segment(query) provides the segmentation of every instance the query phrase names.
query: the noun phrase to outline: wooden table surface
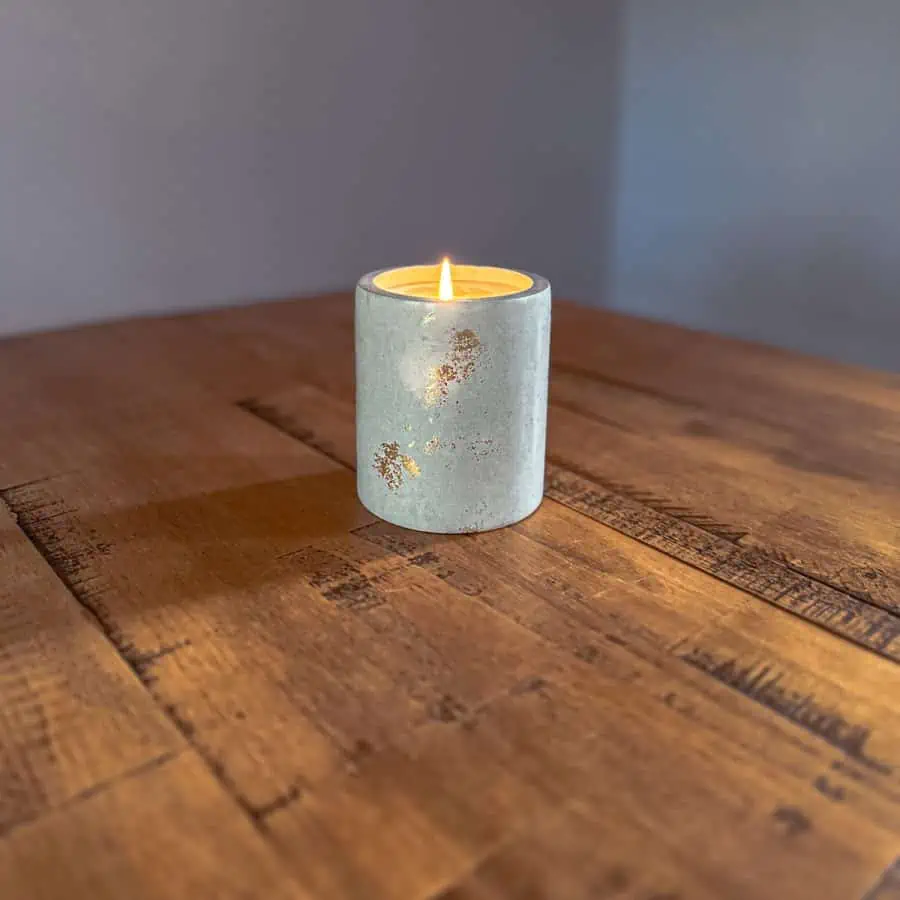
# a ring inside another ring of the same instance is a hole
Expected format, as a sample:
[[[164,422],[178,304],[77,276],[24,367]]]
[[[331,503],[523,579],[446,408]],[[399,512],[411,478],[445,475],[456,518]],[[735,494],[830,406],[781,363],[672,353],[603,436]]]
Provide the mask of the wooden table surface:
[[[355,500],[351,299],[333,297],[78,329],[0,342],[0,898],[338,898],[444,900],[627,898],[634,900],[897,900],[900,886],[900,379],[566,304],[555,304],[547,498],[538,513],[518,526],[487,534],[450,537],[411,533],[374,519]]]

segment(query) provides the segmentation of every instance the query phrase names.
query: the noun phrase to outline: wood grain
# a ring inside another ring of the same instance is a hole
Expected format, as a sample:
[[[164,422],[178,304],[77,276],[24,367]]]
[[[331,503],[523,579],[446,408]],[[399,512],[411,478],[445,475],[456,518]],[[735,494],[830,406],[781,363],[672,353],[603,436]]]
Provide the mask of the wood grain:
[[[335,297],[101,326],[0,342],[0,535],[5,578],[0,612],[0,896],[431,898],[794,898],[884,900],[894,895],[900,838],[900,379],[563,304],[555,310],[547,498],[537,514],[512,528],[483,535],[448,537],[407,532],[374,519],[355,501],[351,305]]]
[[[180,737],[93,623],[73,602],[62,583],[15,524],[5,507],[0,503],[0,678],[0,835],[120,775],[164,759],[182,747]]]
[[[119,900],[123,897],[145,900],[190,900],[196,898],[301,900],[305,897],[273,850],[245,819],[235,812],[231,801],[201,763],[188,753],[137,770],[109,785],[100,786],[72,803],[14,831],[0,845],[0,897],[41,900],[60,897],[84,897],[93,900]]]

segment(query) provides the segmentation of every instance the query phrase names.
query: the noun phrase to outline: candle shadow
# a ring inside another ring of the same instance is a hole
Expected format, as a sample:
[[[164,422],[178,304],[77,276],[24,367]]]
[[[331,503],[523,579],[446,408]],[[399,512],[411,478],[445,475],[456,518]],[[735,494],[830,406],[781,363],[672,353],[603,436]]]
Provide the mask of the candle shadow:
[[[265,482],[138,505],[101,514],[80,511],[67,503],[66,475],[36,487],[13,488],[3,493],[19,527],[85,607],[142,609],[169,605],[202,603],[208,597],[226,598],[259,591],[273,582],[287,587],[298,577],[286,560],[303,546],[347,535],[351,530],[376,520],[357,500],[354,474],[343,469],[277,481]],[[12,528],[0,531],[0,553],[22,535]],[[210,460],[211,468],[223,462]]]

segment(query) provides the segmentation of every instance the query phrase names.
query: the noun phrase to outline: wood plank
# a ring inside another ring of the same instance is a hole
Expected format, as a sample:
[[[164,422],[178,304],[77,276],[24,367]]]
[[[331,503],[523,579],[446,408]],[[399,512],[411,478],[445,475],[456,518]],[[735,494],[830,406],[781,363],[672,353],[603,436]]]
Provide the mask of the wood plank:
[[[577,534],[577,529],[548,526],[540,528],[545,510],[513,530],[461,539],[450,539],[410,533],[378,523],[355,532],[405,556],[416,564],[436,573],[442,580],[470,596],[478,598],[560,643],[569,643],[569,648],[576,656],[596,664],[598,657],[604,658],[628,637],[630,646],[642,654],[651,653],[652,640],[648,646],[640,646],[648,628],[623,628],[623,614],[604,617],[596,606],[580,613],[576,628],[565,624],[565,616],[559,615],[560,606],[575,606],[572,590],[595,591],[592,596],[596,599],[611,589],[628,596],[627,603],[632,603],[649,580],[647,570],[624,569],[614,584],[603,593],[597,584],[602,578],[591,573],[602,570],[604,579],[616,569],[609,566],[609,547],[603,547],[602,559],[587,561],[591,565],[572,575],[573,560],[579,556],[571,545],[566,556],[557,556],[555,570],[546,559],[540,559],[532,572],[529,554],[521,547],[506,546],[483,558],[486,543],[507,544],[516,537],[515,531],[538,529],[545,533]],[[288,392],[256,406],[257,413],[302,439],[327,448],[330,454],[352,463],[353,448],[346,431],[346,409],[343,427],[334,401],[304,387],[294,395]],[[702,712],[705,703],[696,701],[697,685],[684,673],[665,672],[666,691],[662,692],[663,678],[652,679],[633,659],[630,666],[617,659],[613,667],[621,674],[631,671],[648,688],[648,681],[667,705],[677,707],[692,717],[709,715],[710,711]],[[871,799],[865,815],[874,815],[888,824],[894,820],[895,811],[878,808],[884,772],[859,777],[870,777]],[[749,723],[750,729],[736,729],[755,754],[765,754],[772,735],[764,733],[758,739],[760,726]],[[687,627],[709,631],[709,621],[717,619],[716,609],[709,606],[710,590],[704,590],[704,607],[693,611],[696,618],[689,618]],[[817,790],[828,790],[839,777],[830,771],[826,757],[820,764],[822,772],[809,774],[809,783]],[[660,620],[661,596],[654,596],[652,604],[644,604],[634,611],[634,621]],[[889,711],[876,705],[875,713],[887,716],[876,721],[887,721],[887,730],[878,743],[890,750],[898,723]],[[546,592],[555,602],[557,608],[536,608],[533,593],[543,581],[550,588]],[[818,705],[808,696],[809,719],[822,716],[829,693],[826,689],[826,699],[819,698]],[[722,728],[734,734],[735,724],[721,714],[722,698],[718,696],[714,718],[722,720]],[[464,716],[464,705],[448,698],[446,705],[447,716],[451,718]],[[587,611],[597,620],[591,631],[600,638],[593,644],[586,644],[591,634],[585,631]],[[824,635],[832,652],[838,647],[847,649],[843,656],[852,656],[858,652]],[[832,734],[832,746],[839,751],[853,750],[853,745],[840,746],[839,735]],[[661,634],[678,634],[671,619],[661,629]],[[727,615],[748,607],[746,602],[735,603],[731,611],[718,614]],[[671,605],[673,581],[667,580],[665,590]],[[896,679],[897,671],[888,665],[883,672]],[[776,703],[769,703],[768,708],[783,716]],[[583,601],[592,595],[577,593],[577,599]],[[837,720],[832,710],[829,721],[834,727]],[[828,743],[829,734],[823,730],[820,736]],[[332,423],[338,428],[334,432],[327,429]],[[572,544],[585,542],[574,537]],[[677,685],[678,696],[670,689]],[[504,564],[504,560],[514,561],[512,565]],[[853,735],[851,725],[846,733]]]
[[[824,434],[837,422],[866,434],[875,429],[885,413],[894,417],[900,410],[900,375],[854,367],[739,340],[612,312],[554,301],[553,362],[614,383],[637,388],[670,399],[676,399],[783,428],[794,422],[799,429]]]
[[[0,677],[0,835],[125,773],[164,759],[183,748],[183,741],[88,615],[81,609],[0,503]]]
[[[551,404],[572,410],[625,433],[663,440],[679,454],[691,452],[698,458],[713,463],[739,465],[764,474],[778,470],[799,477],[822,475],[837,479],[824,482],[825,492],[844,489],[852,490],[867,485],[887,486],[895,496],[900,482],[900,464],[896,453],[900,439],[900,412],[874,408],[878,427],[865,428],[866,440],[860,440],[860,432],[851,427],[834,428],[834,418],[823,428],[812,430],[803,416],[788,415],[775,425],[756,420],[738,408],[725,412],[699,403],[661,396],[624,383],[617,384],[592,376],[591,372],[558,365],[551,375]]]
[[[658,507],[680,508],[711,523],[726,522],[735,535],[847,590],[889,607],[900,608],[900,462],[900,413],[896,417],[898,439],[868,439],[847,450],[846,439],[786,436],[784,429],[763,428],[718,414],[699,417],[696,411],[620,388],[608,389],[555,376],[550,419],[550,452],[560,460],[591,471],[623,492],[654,499]]]
[[[668,602],[642,588],[627,589],[628,581],[608,583],[604,578],[616,566],[608,547],[601,547],[592,560],[557,555],[541,543],[524,540],[518,529],[465,540],[417,536],[378,523],[355,532],[401,553],[456,587],[613,678],[633,684],[663,706],[682,714],[686,729],[712,729],[737,742],[741,752],[762,758],[776,751],[781,766],[801,771],[816,790],[853,778],[851,789],[840,788],[866,815],[890,828],[896,818],[900,787],[895,765],[900,722],[888,698],[900,688],[897,669],[885,662],[871,672],[872,680],[847,688],[840,678],[861,654],[824,633],[810,640],[799,620],[796,629],[781,629],[783,642],[740,640],[748,621],[757,622],[749,605],[727,589],[702,592],[702,607],[685,583],[683,599],[673,590]],[[555,507],[550,503],[522,528],[540,528]],[[446,704],[449,710],[465,708],[452,697]],[[641,587],[648,586],[647,571],[639,569]],[[745,698],[759,705],[755,710],[747,709]],[[556,534],[563,530],[557,522],[549,526]],[[799,655],[795,647],[805,644],[809,648]],[[739,610],[741,625],[732,625]]]
[[[217,892],[208,860],[234,853],[236,897],[294,891],[263,836],[289,864],[301,889],[316,897],[684,896],[733,897],[855,897],[890,892],[899,826],[900,669],[894,662],[893,504],[898,381],[881,376],[559,305],[556,318],[553,429],[561,498],[510,530],[470,537],[415,535],[374,520],[354,499],[351,304],[338,296],[319,304],[283,304],[96,329],[0,346],[1,404],[12,439],[0,486],[35,559],[40,552],[105,634],[190,748],[171,760],[163,754],[34,810],[0,844],[26,878],[52,896],[63,889],[34,860],[74,864],[61,846],[85,830],[77,887],[88,895],[164,895],[164,859],[188,856],[180,892]],[[121,813],[92,812],[103,797],[116,810],[148,808],[153,823],[210,821],[194,854],[163,840],[135,850],[136,830],[106,833]],[[829,436],[837,420],[867,437]],[[770,591],[778,577],[799,596]],[[795,527],[807,544],[785,545]],[[613,506],[588,502],[605,490]],[[116,846],[108,867],[99,847]]]
[[[352,309],[346,296],[305,301],[298,304],[276,303],[183,316],[128,320],[43,334],[0,339],[0,435],[4,436],[0,465],[0,488],[68,471],[94,462],[97,450],[104,447],[108,420],[131,417],[151,431],[154,426],[149,410],[169,418],[182,414],[190,417],[221,398],[231,402],[306,378],[316,380],[316,373],[342,372],[341,379],[325,377],[324,386],[340,385],[352,397],[352,357],[343,356],[350,362],[335,367],[335,340],[346,351],[349,311],[349,334],[352,341]],[[318,327],[310,328],[309,310],[316,310]]]
[[[163,369],[178,370],[184,383],[194,383],[231,400],[272,391],[302,379],[342,399],[352,400],[352,295],[342,293],[291,302],[264,303],[181,316],[123,321],[1,341],[0,411],[20,417],[57,398],[87,398],[98,383],[112,391],[124,378],[145,392]],[[820,422],[819,433],[828,434],[834,421],[852,421],[872,433],[875,420],[859,408],[895,414],[900,410],[900,376],[838,365],[769,348],[554,300],[554,360],[557,365],[583,372],[589,376],[741,415],[784,428],[795,422],[803,429]]]
[[[549,496],[597,521],[742,590],[895,661],[900,661],[900,616],[849,594],[751,548],[746,549],[692,523],[653,509],[637,500],[608,488],[581,473],[575,473],[555,463],[549,467]]]
[[[440,893],[439,900],[498,900],[510,897],[564,897],[568,900],[592,900],[597,897],[672,898],[684,896],[701,900],[721,900],[729,888],[725,883],[709,876],[697,876],[686,872],[682,860],[649,829],[636,822],[625,823],[577,802],[573,802],[547,816],[533,828],[510,837],[477,862],[463,879]],[[645,852],[652,845],[653,853]]]
[[[900,668],[886,659],[874,659],[829,632],[812,628],[801,618],[787,617],[728,585],[706,578],[688,567],[672,566],[668,558],[615,533],[606,534],[604,542],[585,541],[578,530],[577,514],[568,509],[557,509],[553,514],[529,519],[512,529],[567,561],[563,582],[546,584],[538,573],[549,565],[545,556],[518,546],[512,554],[507,535],[492,535],[490,541],[480,542],[499,578],[513,578],[512,569],[519,569],[521,579],[538,588],[548,601],[559,605],[560,598],[591,586],[591,572],[612,570],[620,576],[622,587],[615,588],[617,614],[624,603],[640,626],[617,630],[625,648],[660,668],[659,697],[665,702],[679,704],[666,691],[673,688],[672,677],[708,691],[710,684],[689,679],[658,655],[661,648],[816,735],[853,759],[865,755],[865,747],[834,739],[827,726],[841,723],[845,717],[827,714],[843,707],[851,719],[858,717],[874,727],[844,725],[838,731],[853,732],[864,745],[872,737],[879,748],[871,757],[894,761],[896,740],[893,697],[899,689]],[[592,660],[607,650],[592,643],[575,647],[575,655]],[[781,678],[787,681],[782,691],[795,705],[781,703],[776,689]],[[877,792],[889,788],[884,779],[875,779]],[[886,767],[875,763],[871,771],[889,774]],[[711,659],[721,663],[721,669],[707,663]],[[582,613],[578,624],[590,624]],[[720,695],[717,703],[728,705]]]
[[[77,559],[79,572],[69,585],[82,604],[96,615],[112,642],[131,661],[147,685],[186,735],[194,736],[193,706],[207,699],[185,690],[180,705],[161,688],[161,672],[185,673],[220,680],[213,721],[229,741],[229,725],[246,717],[251,728],[264,722],[256,708],[253,678],[255,655],[277,665],[280,657],[244,638],[277,607],[290,618],[286,605],[267,606],[267,595],[280,596],[280,556],[313,539],[372,520],[357,504],[349,476],[335,465],[235,408],[224,407],[205,418],[155,417],[152,430],[130,416],[108,427],[95,467],[5,492],[7,502],[63,579]],[[253,784],[237,796],[250,808],[265,808],[287,787],[274,770],[279,789],[268,790],[272,777],[253,755],[253,744],[243,747],[240,756]],[[282,728],[276,695],[266,712],[269,752],[281,758],[293,774],[297,766],[291,745],[282,747],[277,737]],[[317,745],[303,716],[285,717],[313,756]],[[229,680],[245,666],[252,673],[240,692],[229,686]],[[242,651],[236,656],[214,641],[216,633],[226,634]],[[217,769],[222,762],[213,748],[205,756]],[[342,635],[334,634],[335,647],[341,646]],[[116,477],[127,466],[128,478]]]
[[[679,517],[777,556],[778,560],[854,595],[890,609],[898,608],[900,593],[900,492],[896,491],[900,443],[884,438],[877,456],[871,440],[847,455],[844,442],[830,453],[827,442],[809,440],[810,469],[849,466],[859,477],[847,486],[843,480],[806,472],[767,458],[779,452],[801,453],[777,437],[785,431],[728,418],[722,427],[723,439],[712,440],[705,434],[686,434],[692,425],[698,427],[723,419],[622,388],[601,387],[554,373],[552,394],[550,448],[562,462],[587,470],[631,497],[663,510],[677,510]],[[339,414],[311,396],[302,410],[298,388],[291,399],[301,421],[315,421],[316,416],[327,416],[327,430],[338,428]],[[868,487],[859,480],[879,460],[883,478],[895,488]],[[734,436],[750,432],[744,440],[769,452],[753,454]],[[270,420],[280,398],[273,393],[267,410],[256,410]],[[591,422],[570,411],[572,407],[593,417]],[[600,420],[612,415],[609,427]]]
[[[92,900],[194,900],[201,897],[241,900],[302,899],[303,893],[273,851],[189,750],[167,761],[128,773],[32,823],[17,828],[0,843],[0,896],[14,900],[60,900],[77,897]]]
[[[665,791],[671,765],[684,774],[675,803],[687,818],[707,816],[699,831],[682,835],[686,852],[700,840],[736,866],[759,841],[775,861],[763,874],[798,884],[812,879],[827,895],[836,881],[811,866],[821,855],[841,863],[845,878],[871,878],[882,865],[888,834],[883,815],[868,817],[855,806],[836,807],[811,786],[823,763],[818,752],[782,750],[792,761],[788,767],[736,749],[732,736],[703,727],[704,759],[689,750],[696,735],[677,753],[668,746],[673,730],[686,738],[682,713],[576,659],[404,557],[347,532],[372,522],[357,512],[328,526],[325,516],[343,496],[352,499],[352,481],[339,488],[332,463],[236,409],[210,415],[194,434],[161,432],[145,457],[132,459],[129,479],[123,485],[104,465],[10,493],[10,504],[51,549],[51,559],[90,558],[88,604],[102,585],[101,616],[108,630],[137,648],[162,644],[180,648],[156,661],[144,681],[252,817],[270,832],[293,861],[299,878],[316,896],[344,896],[358,876],[370,896],[415,896],[455,880],[492,844],[573,795],[593,804],[610,802],[582,786],[597,768],[613,771],[636,791],[635,809]],[[778,852],[781,826],[771,822],[781,794],[794,798],[817,823],[807,867]],[[358,831],[374,814],[367,807],[346,807],[346,793],[371,767],[392,786],[381,802],[403,802],[403,817],[379,807],[379,839]],[[499,811],[485,819],[485,779],[494,783],[498,765],[514,779]],[[388,847],[402,845],[419,833],[408,869],[380,866]],[[722,778],[735,793],[717,800],[700,787]],[[548,717],[533,723],[533,700],[551,691]],[[339,827],[338,856],[322,851],[319,831],[329,834]],[[183,448],[177,468],[162,450],[173,440]],[[486,746],[466,736],[497,731]],[[451,772],[441,791],[433,782],[435,773]],[[640,776],[627,761],[641,748]],[[91,558],[85,548],[99,542],[107,549]],[[471,775],[459,783],[459,753]],[[218,451],[216,468],[208,466],[211,447]],[[398,778],[416,793],[396,792]],[[444,750],[447,725],[456,736]],[[63,515],[57,519],[42,518],[49,508]],[[753,816],[741,813],[754,795]],[[456,822],[448,839],[446,816]],[[846,847],[848,829],[859,838]],[[461,726],[475,716],[475,730]]]
[[[892,571],[870,580],[871,590],[866,595],[821,583],[824,576],[806,574],[796,562],[783,559],[776,551],[773,558],[737,544],[747,534],[736,525],[729,525],[685,507],[650,499],[632,486],[621,486],[615,481],[598,484],[608,466],[632,467],[634,451],[613,456],[592,429],[595,423],[576,421],[560,436],[559,412],[554,410],[552,420],[557,433],[551,432],[550,449],[567,455],[558,464],[550,465],[550,496],[595,519],[730,584],[814,622],[890,658],[900,658],[900,618],[890,614],[897,602],[890,591],[895,580]],[[307,386],[262,400],[250,401],[247,408],[266,421],[352,467],[355,451],[348,425],[352,410]],[[661,461],[659,472],[671,471],[671,461]],[[570,469],[580,469],[582,463],[590,466],[585,476]],[[690,498],[698,506],[696,491]],[[871,604],[881,602],[886,610]]]
[[[699,684],[669,665],[654,678],[617,650],[621,646],[660,667],[660,652],[677,646],[679,655],[704,671],[775,713],[814,733],[850,758],[886,775],[876,753],[869,759],[864,752],[874,729],[847,721],[836,709],[857,710],[864,721],[875,723],[875,743],[891,759],[898,732],[891,704],[879,700],[900,691],[900,671],[887,664],[871,665],[849,646],[787,619],[773,628],[765,609],[745,595],[672,564],[671,560],[611,533],[594,542],[585,541],[579,516],[546,503],[542,513],[511,529],[456,541],[407,532],[377,522],[355,533],[406,557],[460,590],[487,603],[583,659],[605,666],[619,677],[640,678],[659,700],[695,712],[704,705],[685,700],[685,689],[694,694]],[[276,396],[257,410],[277,426],[353,465],[354,445],[338,403],[312,389],[305,388]],[[847,671],[848,665],[860,683],[862,671],[873,675],[860,692],[847,693],[841,679],[836,683],[833,674]],[[739,620],[741,633],[754,629],[763,637],[774,635],[758,645],[736,644],[731,621]],[[866,776],[875,798],[887,788],[884,778]],[[516,531],[526,535],[540,546],[517,544]],[[817,648],[803,653],[799,670],[794,660],[800,645]],[[827,770],[814,778],[820,784],[829,783]],[[612,609],[596,601],[615,596]],[[678,693],[672,691],[673,678],[682,683]],[[758,744],[755,752],[766,753],[765,744]]]
[[[861,894],[890,857],[894,839],[822,796],[790,789],[782,776],[742,767],[737,779],[728,761],[734,745],[680,730],[663,735],[666,712],[650,718],[632,692],[559,671],[551,673],[539,690],[501,697],[477,713],[419,732],[416,744],[397,751],[386,749],[365,759],[354,776],[332,780],[298,805],[273,816],[272,833],[305,857],[300,875],[318,897],[346,896],[365,883],[373,896],[400,897],[438,895],[464,879],[473,862],[491,854],[497,846],[548,816],[551,810],[573,796],[627,833],[644,823],[686,863],[681,873],[686,883],[698,877],[729,886],[720,896],[767,897],[776,882],[783,896],[839,898]],[[410,851],[387,870],[380,864],[391,847],[406,846]],[[645,839],[637,856],[621,860],[625,869],[639,869],[650,848]],[[861,828],[859,843],[844,830]],[[593,832],[602,844],[603,831]]]

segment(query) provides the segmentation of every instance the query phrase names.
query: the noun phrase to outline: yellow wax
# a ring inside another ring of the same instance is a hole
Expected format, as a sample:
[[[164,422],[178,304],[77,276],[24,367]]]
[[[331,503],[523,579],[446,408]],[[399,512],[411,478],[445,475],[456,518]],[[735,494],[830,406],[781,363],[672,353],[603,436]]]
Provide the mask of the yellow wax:
[[[533,286],[533,280],[530,276],[514,270],[492,267],[453,264],[451,268],[453,287],[453,299],[448,301],[483,299],[506,296],[528,290]],[[440,264],[403,267],[385,271],[375,277],[374,286],[381,290],[405,296],[435,300],[439,300]]]

